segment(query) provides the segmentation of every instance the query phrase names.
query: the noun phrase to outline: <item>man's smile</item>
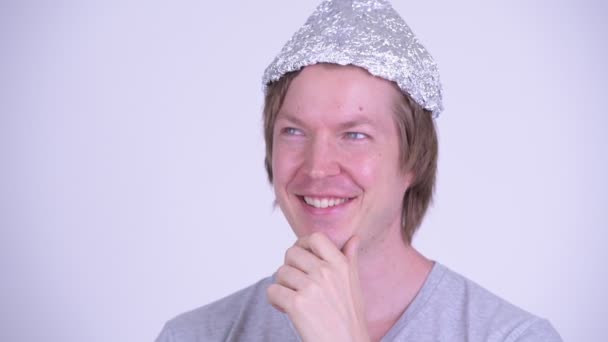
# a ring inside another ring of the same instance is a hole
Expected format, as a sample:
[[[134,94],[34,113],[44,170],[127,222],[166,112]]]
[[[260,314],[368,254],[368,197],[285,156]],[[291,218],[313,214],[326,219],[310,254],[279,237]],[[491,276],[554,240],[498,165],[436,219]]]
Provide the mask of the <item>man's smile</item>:
[[[349,200],[349,198],[329,197],[317,197],[303,196],[304,202],[307,204],[316,208],[325,208],[337,206],[344,203]]]
[[[322,215],[337,214],[338,212],[342,212],[359,196],[353,197],[326,196],[296,195],[306,213],[316,215]]]

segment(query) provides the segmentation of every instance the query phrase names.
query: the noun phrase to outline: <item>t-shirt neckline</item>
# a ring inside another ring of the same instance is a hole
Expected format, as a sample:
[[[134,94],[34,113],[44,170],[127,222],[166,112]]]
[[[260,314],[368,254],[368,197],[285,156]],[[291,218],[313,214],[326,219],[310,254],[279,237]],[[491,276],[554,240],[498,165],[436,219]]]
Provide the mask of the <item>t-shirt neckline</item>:
[[[398,335],[402,334],[404,329],[406,329],[409,324],[426,304],[432,296],[447,271],[446,267],[434,260],[434,264],[422,286],[410,304],[397,321],[382,338],[380,341],[382,342],[395,340]]]

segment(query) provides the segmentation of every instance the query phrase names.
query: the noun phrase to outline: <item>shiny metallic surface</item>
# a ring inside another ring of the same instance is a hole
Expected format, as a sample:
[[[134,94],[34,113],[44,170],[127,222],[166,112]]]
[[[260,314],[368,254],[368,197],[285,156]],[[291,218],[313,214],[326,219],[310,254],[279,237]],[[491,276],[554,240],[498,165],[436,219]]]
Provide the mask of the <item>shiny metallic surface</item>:
[[[405,22],[393,8],[389,2],[384,0],[326,0],[319,5],[305,23],[286,44],[265,71],[263,77],[264,93],[270,82],[276,81],[289,72],[298,70],[306,66],[321,63],[332,63],[342,65],[354,65],[365,69],[373,75],[395,82],[403,92],[407,93],[419,104],[437,117],[443,109],[442,100],[442,92],[438,69],[434,60],[427,50],[423,47]]]

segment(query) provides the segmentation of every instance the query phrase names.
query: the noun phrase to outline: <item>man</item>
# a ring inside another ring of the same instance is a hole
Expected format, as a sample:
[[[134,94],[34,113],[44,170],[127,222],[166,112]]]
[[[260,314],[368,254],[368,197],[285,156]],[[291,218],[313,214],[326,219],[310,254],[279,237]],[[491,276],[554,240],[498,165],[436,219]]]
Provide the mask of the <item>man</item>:
[[[327,1],[322,3],[267,69],[264,76],[265,92],[264,125],[266,148],[266,167],[278,204],[298,239],[285,255],[285,262],[274,275],[232,295],[201,308],[181,315],[167,323],[157,341],[510,341],[561,341],[560,337],[546,320],[540,319],[506,302],[438,263],[430,261],[412,247],[411,241],[432,198],[437,164],[437,140],[433,118],[442,111],[440,82],[435,62],[387,1]]]

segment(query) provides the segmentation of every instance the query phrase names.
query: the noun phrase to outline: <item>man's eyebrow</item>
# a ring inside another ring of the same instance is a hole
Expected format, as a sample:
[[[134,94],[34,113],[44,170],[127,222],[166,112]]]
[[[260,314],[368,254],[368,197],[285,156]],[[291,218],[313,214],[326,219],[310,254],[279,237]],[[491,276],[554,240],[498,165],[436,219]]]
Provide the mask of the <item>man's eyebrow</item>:
[[[340,123],[336,126],[342,130],[350,129],[354,127],[366,125],[370,126],[375,127],[376,121],[366,116],[356,116],[351,118],[347,121]],[[284,120],[292,123],[299,126],[305,126],[305,124],[302,120],[295,116],[288,113],[281,112],[277,117],[276,121]]]
[[[304,126],[304,125],[303,121],[296,117],[288,113],[280,112],[278,113],[276,121],[283,120],[285,120],[300,126]]]

